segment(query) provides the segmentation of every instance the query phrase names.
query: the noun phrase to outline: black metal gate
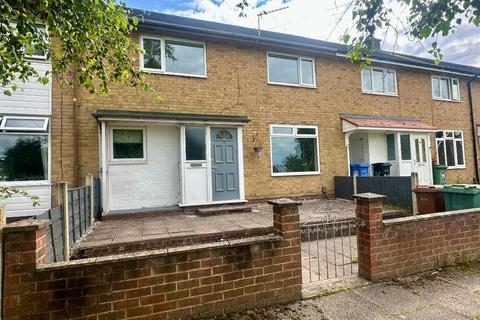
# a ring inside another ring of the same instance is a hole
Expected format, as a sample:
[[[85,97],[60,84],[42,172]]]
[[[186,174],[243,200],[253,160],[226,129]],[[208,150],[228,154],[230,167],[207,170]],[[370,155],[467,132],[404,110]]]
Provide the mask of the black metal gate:
[[[356,218],[338,221],[327,221],[319,223],[302,225],[301,232],[302,275],[303,283],[307,283],[317,281],[335,278],[350,276],[358,274],[358,267],[357,263],[358,259],[356,234],[357,228]]]

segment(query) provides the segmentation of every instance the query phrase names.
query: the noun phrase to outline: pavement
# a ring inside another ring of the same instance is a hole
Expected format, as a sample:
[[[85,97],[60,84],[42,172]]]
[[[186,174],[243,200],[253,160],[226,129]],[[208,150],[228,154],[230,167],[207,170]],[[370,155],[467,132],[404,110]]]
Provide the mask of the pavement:
[[[357,278],[344,279],[340,282],[327,285],[323,282],[319,284],[312,284],[307,292],[307,296],[312,297],[291,304],[249,311],[216,318],[227,320],[255,320],[259,319],[278,320],[292,320],[296,319],[311,320],[377,319],[382,320],[394,319],[399,320],[407,319],[462,320],[480,320],[480,263],[476,263],[460,270],[455,268],[447,268],[447,270],[430,272],[419,275],[383,282],[373,283]]]

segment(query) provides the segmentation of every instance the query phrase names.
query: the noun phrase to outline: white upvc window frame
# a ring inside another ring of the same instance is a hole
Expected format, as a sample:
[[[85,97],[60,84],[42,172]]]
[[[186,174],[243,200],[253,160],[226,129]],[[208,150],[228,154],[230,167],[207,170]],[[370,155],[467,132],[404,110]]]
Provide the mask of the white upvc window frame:
[[[314,57],[295,55],[291,54],[287,54],[279,52],[267,51],[266,60],[267,58],[267,83],[269,84],[276,85],[297,87],[312,88],[316,88],[316,66]],[[280,82],[270,81],[270,76],[269,55],[277,56],[279,58],[285,57],[286,58],[297,58],[297,69],[298,83],[296,84]],[[312,68],[313,84],[303,83],[302,66],[302,60],[307,60],[312,62]]]
[[[43,55],[30,55],[26,54],[24,46],[22,49],[25,53],[25,57],[28,59],[35,60],[47,60],[47,52],[45,51]],[[48,26],[44,25],[40,25],[36,28],[44,29],[48,36],[49,31]],[[12,25],[16,27],[17,23],[13,21]]]
[[[48,130],[44,131],[36,130],[33,132],[25,130],[19,131],[15,131],[11,129],[6,130],[5,128],[0,131],[0,136],[14,135],[35,136],[43,136],[47,137],[48,141],[48,148],[47,153],[48,151],[47,159],[48,163],[47,172],[47,179],[39,180],[29,180],[7,181],[1,181],[0,179],[2,185],[9,187],[28,187],[35,186],[50,185],[51,173],[51,132]]]
[[[319,133],[318,126],[314,125],[295,125],[275,124],[271,124],[269,129],[270,141],[270,158],[271,176],[297,176],[320,175],[320,161],[319,138]],[[311,138],[316,138],[316,147],[317,151],[316,154],[317,166],[318,170],[314,171],[300,172],[273,172],[273,147],[272,138],[274,137],[288,137]],[[273,134],[273,127],[292,128],[292,134]],[[315,129],[315,134],[298,134],[297,131],[300,128]]]
[[[431,81],[432,99],[435,100],[453,102],[461,102],[460,89],[460,82],[458,78],[445,76],[437,75],[432,75],[431,77]],[[448,87],[450,98],[442,98],[442,90],[441,81],[442,79],[448,81]],[[435,96],[434,81],[434,79],[437,79],[439,83],[439,92],[440,96]],[[454,99],[453,96],[453,81],[456,81],[458,99]]]
[[[438,141],[443,141],[444,143],[445,164],[447,167],[447,169],[466,169],[465,147],[464,132],[461,130],[437,130],[443,132],[443,137],[438,139],[435,135],[435,145],[437,156],[437,165],[440,165],[440,162],[438,150]],[[447,139],[453,141],[455,166],[448,166],[447,159],[447,154],[446,143]],[[462,144],[463,159],[464,165],[458,165],[457,148],[456,142],[461,140]],[[455,138],[455,132],[461,132],[461,138]],[[452,137],[446,137],[447,133],[452,133]]]
[[[139,62],[140,70],[149,73],[172,75],[189,77],[202,78],[207,78],[207,64],[206,43],[204,42],[197,41],[178,38],[157,36],[158,35],[140,34],[139,41],[140,48],[143,49],[144,38],[161,41],[161,69],[149,68],[144,68],[144,56],[141,52],[139,55]],[[197,45],[203,47],[204,63],[204,75],[170,72],[166,70],[166,60],[165,41],[172,41],[187,44]]]
[[[390,96],[398,96],[398,86],[396,70],[392,69],[372,66],[364,68],[360,71],[361,79],[361,85],[362,93],[379,95]],[[383,85],[384,91],[382,92],[375,91],[375,87],[373,75],[373,71],[382,71],[383,75]],[[394,79],[394,86],[395,92],[393,93],[386,91],[387,85],[387,76],[386,78],[387,73],[393,73]],[[370,73],[372,88],[371,90],[364,88],[364,75],[363,71],[368,70]]]
[[[16,131],[37,132],[46,132],[48,128],[49,117],[39,117],[17,116],[0,116],[0,130]],[[6,124],[8,120],[14,120],[16,119],[23,120],[21,119],[30,120],[43,120],[44,122],[43,127],[41,128],[18,127],[7,127]]]
[[[147,127],[141,127],[119,126],[114,126],[109,128],[109,149],[110,157],[109,155],[110,164],[143,164],[147,163]],[[114,158],[114,151],[113,153],[114,145],[114,136],[113,134],[114,130],[141,130],[143,134],[143,158]]]

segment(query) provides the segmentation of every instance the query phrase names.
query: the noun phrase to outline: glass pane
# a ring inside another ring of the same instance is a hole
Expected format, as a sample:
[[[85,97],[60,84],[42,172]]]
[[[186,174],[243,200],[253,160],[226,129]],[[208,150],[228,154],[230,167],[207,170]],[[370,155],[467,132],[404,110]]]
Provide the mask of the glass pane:
[[[422,158],[422,162],[426,162],[427,161],[426,158],[427,160],[426,153],[426,143],[425,139],[422,138],[420,141],[421,141],[421,150]]]
[[[442,138],[444,134],[444,132],[442,131],[438,131],[435,133],[437,139],[438,138]]]
[[[457,138],[462,138],[462,132],[460,131],[455,131],[454,133],[454,137]]]
[[[395,81],[395,77],[393,72],[387,72],[386,75],[386,92],[389,93],[396,93]]]
[[[23,119],[7,118],[5,126],[5,129],[14,128],[36,129],[43,130],[45,123],[46,119]]]
[[[268,58],[269,80],[271,82],[283,83],[288,84],[299,84],[298,73],[298,62],[297,58],[293,57],[281,57],[273,55],[269,55]]]
[[[221,130],[216,134],[215,139],[216,140],[232,140],[233,138],[232,134],[227,130]]]
[[[195,127],[191,126],[185,128],[186,149],[186,160],[206,160],[205,132],[205,127]]]
[[[316,138],[304,138],[282,137],[272,137],[272,159],[273,171],[274,173],[285,172],[313,172],[318,171],[317,154],[317,142]]]
[[[464,165],[463,148],[463,141],[456,141],[456,145],[457,159],[457,165]]]
[[[48,137],[43,135],[34,136],[24,135],[12,135],[0,135],[0,180],[5,181],[19,181],[48,180]]]
[[[373,85],[374,91],[380,93],[384,93],[384,84],[383,71],[381,70],[373,70]]]
[[[448,79],[443,78],[442,77],[440,81],[441,91],[441,98],[444,99],[450,99],[450,92],[449,83]]]
[[[458,80],[456,79],[452,79],[452,99],[455,100],[459,100],[459,89]]]
[[[309,135],[316,135],[316,129],[314,128],[303,128],[299,127],[301,128],[297,128],[297,134],[302,135],[300,134]]]
[[[404,160],[411,160],[411,156],[410,139],[410,135],[402,135],[400,136],[401,150],[401,159]]]
[[[396,160],[395,141],[395,135],[393,134],[388,134],[386,135],[387,145],[387,158],[389,161],[392,160]]]
[[[447,166],[455,166],[455,162],[454,145],[454,141],[452,140],[447,140],[445,141],[446,145],[446,152]]]
[[[414,143],[415,147],[415,159],[417,162],[421,162],[420,153],[420,148],[421,148],[420,144],[420,140],[417,138]]]
[[[121,129],[113,129],[113,159],[144,159],[143,142],[143,130]]]
[[[302,79],[302,83],[304,84],[313,85],[314,83],[314,78],[313,73],[314,75],[313,68],[314,68],[313,61],[309,60],[306,60],[302,59],[301,61]]]
[[[293,127],[280,127],[276,126],[272,128],[272,133],[275,134],[286,134],[293,135]]]
[[[367,91],[371,91],[373,90],[372,86],[371,71],[370,69],[366,69],[362,70],[362,84],[363,90]]]
[[[161,62],[161,40],[153,39],[143,38],[143,48],[145,52],[143,57],[144,63],[144,68],[158,69],[162,69]]]
[[[445,131],[445,136],[448,137],[453,137],[453,132],[449,131],[447,131],[446,133]]]
[[[205,75],[205,67],[204,48],[203,44],[191,44],[169,41],[165,41],[166,59],[166,72],[196,75]]]
[[[440,89],[440,83],[438,78],[432,78],[433,96],[436,98],[441,98]]]
[[[445,153],[445,142],[444,140],[441,140],[437,141],[437,150],[438,162],[440,165],[444,165],[446,164]]]

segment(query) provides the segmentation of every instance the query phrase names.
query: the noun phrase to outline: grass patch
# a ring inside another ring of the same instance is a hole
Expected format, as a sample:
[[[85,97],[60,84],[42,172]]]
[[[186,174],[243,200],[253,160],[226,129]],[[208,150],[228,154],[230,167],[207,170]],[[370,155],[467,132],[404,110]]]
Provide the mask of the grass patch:
[[[351,259],[351,263],[353,264],[358,263],[358,256],[353,256]]]
[[[480,314],[478,315],[473,317],[472,320],[480,320]]]
[[[351,289],[352,288],[344,288],[338,287],[340,288],[333,288],[324,290],[320,292],[315,296],[318,297],[325,297],[333,295],[338,293],[347,291]]]

